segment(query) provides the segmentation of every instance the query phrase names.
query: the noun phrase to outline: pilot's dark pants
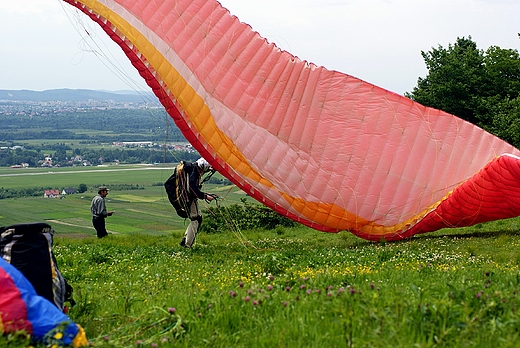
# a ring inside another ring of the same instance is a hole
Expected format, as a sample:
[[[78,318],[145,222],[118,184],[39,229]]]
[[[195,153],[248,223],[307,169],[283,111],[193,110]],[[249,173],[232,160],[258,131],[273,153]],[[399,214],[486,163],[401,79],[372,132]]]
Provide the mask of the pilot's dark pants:
[[[97,233],[97,237],[100,238],[102,238],[108,235],[108,232],[106,231],[105,222],[105,217],[93,217],[92,219],[92,223]]]

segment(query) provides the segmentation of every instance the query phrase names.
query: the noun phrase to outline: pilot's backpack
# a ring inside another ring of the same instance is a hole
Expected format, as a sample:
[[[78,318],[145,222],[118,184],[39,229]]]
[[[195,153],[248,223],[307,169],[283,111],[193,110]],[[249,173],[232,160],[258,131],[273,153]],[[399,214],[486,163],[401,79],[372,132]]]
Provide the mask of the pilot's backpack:
[[[59,270],[57,264],[55,257],[52,252],[52,248],[54,231],[51,226],[45,223],[38,222],[13,225],[5,227],[0,227],[0,256],[9,263],[19,270],[29,281],[33,286],[37,294],[45,298],[55,304],[60,310],[64,311],[64,302],[69,301],[71,306],[75,304],[71,298],[72,292],[72,288],[65,280]]]
[[[195,165],[193,163],[181,161],[174,170],[172,175],[168,178],[164,184],[167,195],[170,202],[180,217],[185,218],[189,218],[189,181],[188,174],[189,170],[187,170],[189,166]]]

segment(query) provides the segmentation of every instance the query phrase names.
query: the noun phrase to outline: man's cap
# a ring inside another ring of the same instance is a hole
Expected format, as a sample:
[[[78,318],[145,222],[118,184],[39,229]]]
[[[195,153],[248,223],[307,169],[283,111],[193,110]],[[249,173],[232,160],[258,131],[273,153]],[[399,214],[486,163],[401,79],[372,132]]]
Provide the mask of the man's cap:
[[[98,193],[104,191],[109,191],[109,189],[105,186],[100,186],[98,189]]]

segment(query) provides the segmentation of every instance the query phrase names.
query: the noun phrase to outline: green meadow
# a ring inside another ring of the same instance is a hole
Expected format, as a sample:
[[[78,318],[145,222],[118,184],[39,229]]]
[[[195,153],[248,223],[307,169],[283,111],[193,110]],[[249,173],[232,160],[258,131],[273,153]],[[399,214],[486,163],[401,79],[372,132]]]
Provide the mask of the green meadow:
[[[74,288],[73,296],[77,303],[69,312],[70,318],[85,329],[90,346],[101,347],[515,347],[520,346],[520,222],[519,218],[497,221],[466,228],[443,230],[392,243],[373,243],[358,238],[347,232],[335,234],[322,233],[301,226],[269,230],[242,230],[231,221],[229,231],[199,235],[193,249],[182,249],[178,244],[185,228],[184,221],[176,216],[165,195],[163,187],[152,184],[165,181],[171,172],[170,168],[144,169],[140,166],[133,166],[110,172],[111,167],[81,168],[74,174],[63,168],[52,174],[13,177],[0,176],[0,186],[41,185],[42,180],[56,188],[85,184],[90,188],[87,193],[59,199],[46,199],[42,197],[0,200],[0,225],[32,221],[48,221],[55,230],[54,250],[60,270]],[[144,188],[135,190],[110,190],[107,207],[117,212],[107,220],[107,228],[114,233],[99,241],[90,225],[89,205],[96,186],[101,184],[114,185],[123,183]],[[214,186],[207,189],[223,196],[222,205],[231,204],[247,197],[233,186],[225,187]],[[22,336],[2,336],[0,346],[27,347],[31,342]],[[2,168],[0,174],[18,172]]]

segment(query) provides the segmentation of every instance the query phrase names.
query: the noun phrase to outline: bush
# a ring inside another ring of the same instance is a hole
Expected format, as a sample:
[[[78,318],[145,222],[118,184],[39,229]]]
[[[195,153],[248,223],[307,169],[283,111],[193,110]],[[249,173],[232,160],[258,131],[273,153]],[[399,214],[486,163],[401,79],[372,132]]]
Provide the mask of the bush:
[[[295,222],[285,217],[265,206],[253,203],[249,203],[242,199],[242,205],[238,204],[233,204],[227,207],[219,206],[210,210],[203,210],[204,220],[200,230],[202,232],[211,233],[240,230],[253,230],[257,229],[270,230],[281,227],[291,227],[295,226]]]

